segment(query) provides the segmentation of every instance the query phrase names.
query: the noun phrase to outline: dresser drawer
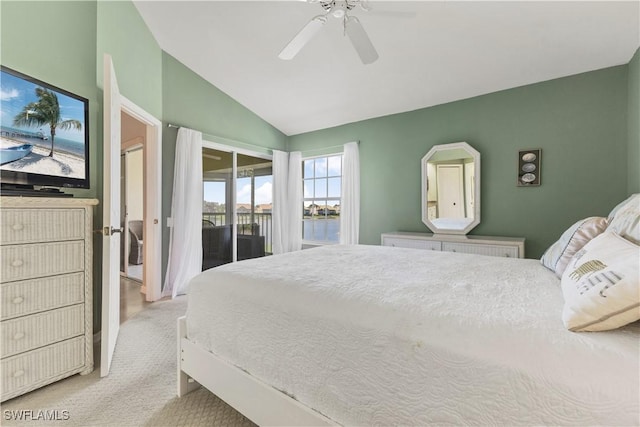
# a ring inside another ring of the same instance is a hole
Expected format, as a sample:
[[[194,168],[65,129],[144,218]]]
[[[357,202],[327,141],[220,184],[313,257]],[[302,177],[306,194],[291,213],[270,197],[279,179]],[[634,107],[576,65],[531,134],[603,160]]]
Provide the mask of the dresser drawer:
[[[84,305],[80,304],[5,321],[0,324],[0,341],[2,345],[0,352],[2,358],[10,356],[84,334],[85,329],[84,320]]]
[[[83,209],[3,209],[0,221],[0,241],[1,245],[51,241],[84,239],[85,227],[84,219],[85,213]]]
[[[391,237],[386,237],[385,236],[383,246],[389,246],[406,248],[421,249],[441,251],[441,241],[434,241],[418,239],[411,239]]]
[[[471,244],[452,242],[443,242],[443,251],[484,255],[502,257],[518,258],[519,254],[518,247],[514,246],[491,245],[485,244]]]
[[[22,280],[40,277],[70,273],[84,270],[84,241],[71,241],[67,242],[46,243],[38,244],[4,246],[0,247],[1,266],[0,273],[0,282],[4,283],[10,281]]]
[[[35,350],[2,360],[0,370],[3,401],[80,371],[85,363],[85,337],[78,337],[49,346],[40,348]]]
[[[48,310],[59,307],[67,306],[84,302],[84,284],[85,276],[84,272],[22,281],[5,283],[1,284],[1,318],[4,320]]]

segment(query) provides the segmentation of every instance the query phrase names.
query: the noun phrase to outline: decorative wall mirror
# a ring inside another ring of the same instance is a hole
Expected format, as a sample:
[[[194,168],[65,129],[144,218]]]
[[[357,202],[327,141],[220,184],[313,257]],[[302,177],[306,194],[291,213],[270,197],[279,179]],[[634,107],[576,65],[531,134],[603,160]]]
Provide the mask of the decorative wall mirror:
[[[453,234],[464,235],[480,223],[480,153],[465,142],[435,145],[422,159],[422,221],[436,234]]]

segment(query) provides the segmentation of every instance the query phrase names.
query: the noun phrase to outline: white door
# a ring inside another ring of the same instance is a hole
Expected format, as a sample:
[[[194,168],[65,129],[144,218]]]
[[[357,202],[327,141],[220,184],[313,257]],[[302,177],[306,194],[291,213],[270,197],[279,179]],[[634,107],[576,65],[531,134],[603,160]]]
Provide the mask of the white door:
[[[438,204],[438,218],[464,218],[464,201],[463,178],[462,165],[437,165],[437,182]]]
[[[104,60],[103,111],[104,143],[103,212],[102,316],[101,349],[101,378],[108,375],[119,331],[120,317],[120,276],[119,272],[121,228],[120,215],[120,151],[121,115],[120,96],[113,65],[110,56],[105,54]]]

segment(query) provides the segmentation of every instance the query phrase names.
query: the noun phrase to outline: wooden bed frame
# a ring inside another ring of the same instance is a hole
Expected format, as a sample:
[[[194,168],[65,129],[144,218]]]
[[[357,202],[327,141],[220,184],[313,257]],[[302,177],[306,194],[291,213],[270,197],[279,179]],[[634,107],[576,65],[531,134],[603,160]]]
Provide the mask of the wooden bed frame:
[[[178,318],[177,325],[177,374],[178,378],[177,393],[179,398],[202,385],[250,420],[259,425],[300,426],[336,426],[336,423],[304,405],[282,392],[253,377],[241,369],[232,365],[187,339],[186,316]]]

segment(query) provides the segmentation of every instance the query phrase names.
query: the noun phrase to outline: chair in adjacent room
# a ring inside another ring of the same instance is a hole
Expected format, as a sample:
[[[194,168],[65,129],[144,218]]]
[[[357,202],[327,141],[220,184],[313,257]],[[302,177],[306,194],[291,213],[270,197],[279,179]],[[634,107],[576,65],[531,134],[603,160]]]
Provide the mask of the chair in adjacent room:
[[[129,222],[130,249],[129,256],[129,264],[138,265],[143,263],[143,220],[133,220]]]

